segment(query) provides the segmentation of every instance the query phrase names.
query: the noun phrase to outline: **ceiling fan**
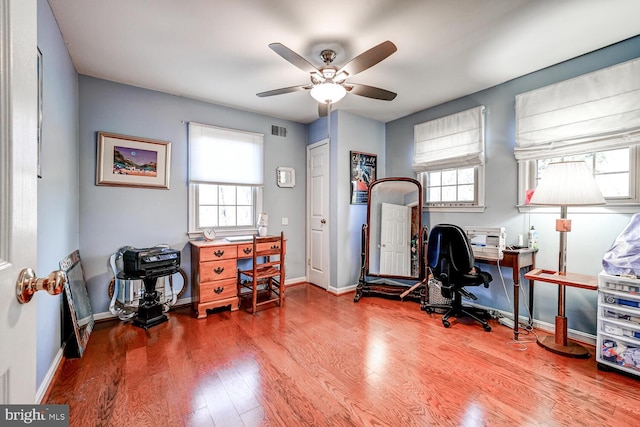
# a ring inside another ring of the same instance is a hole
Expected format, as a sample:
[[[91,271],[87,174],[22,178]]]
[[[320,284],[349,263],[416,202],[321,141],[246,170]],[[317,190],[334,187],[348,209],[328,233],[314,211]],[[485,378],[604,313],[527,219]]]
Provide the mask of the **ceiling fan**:
[[[312,97],[319,102],[319,113],[321,117],[326,116],[330,105],[340,100],[347,92],[364,97],[389,101],[393,100],[397,95],[396,93],[376,87],[353,83],[347,83],[346,80],[382,61],[395,52],[398,48],[390,41],[385,41],[362,53],[354,58],[341,68],[332,65],[336,55],[335,50],[327,49],[320,51],[320,56],[325,65],[317,68],[297,53],[280,43],[272,43],[268,46],[286,60],[304,71],[310,73],[311,84],[301,85],[289,87],[258,93],[257,97],[266,97],[304,90],[310,90]]]

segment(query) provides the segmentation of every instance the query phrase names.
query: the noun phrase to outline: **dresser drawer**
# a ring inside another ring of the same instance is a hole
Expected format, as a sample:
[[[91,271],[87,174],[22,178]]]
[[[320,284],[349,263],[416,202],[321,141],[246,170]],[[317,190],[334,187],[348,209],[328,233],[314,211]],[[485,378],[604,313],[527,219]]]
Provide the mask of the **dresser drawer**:
[[[233,245],[227,246],[222,245],[218,246],[204,247],[200,248],[200,262],[218,260],[233,259],[237,258],[237,246]]]
[[[218,261],[201,262],[199,266],[200,270],[200,279],[201,283],[218,280],[229,279],[235,279],[237,274],[237,261],[234,257],[233,259]]]
[[[205,283],[200,284],[200,298],[199,302],[203,304],[208,302],[230,298],[237,297],[237,288],[236,279],[235,278]]]
[[[251,243],[247,243],[249,244],[241,244],[237,246],[237,252],[238,258],[241,258],[252,257],[253,248],[253,244]]]
[[[258,252],[267,250],[272,249],[276,250],[279,249],[279,244],[277,243],[272,243],[258,243],[257,246],[257,250]]]

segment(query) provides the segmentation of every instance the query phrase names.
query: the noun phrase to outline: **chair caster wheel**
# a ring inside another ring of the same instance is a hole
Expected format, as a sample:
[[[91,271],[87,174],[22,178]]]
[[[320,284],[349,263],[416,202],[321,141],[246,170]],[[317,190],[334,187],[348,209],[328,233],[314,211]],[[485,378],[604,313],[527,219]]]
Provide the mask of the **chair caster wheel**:
[[[360,295],[356,295],[354,298],[354,302],[356,303],[360,300],[361,296]]]
[[[449,321],[445,320],[442,321],[444,327],[447,328],[449,328],[451,325]]]
[[[426,313],[431,314],[435,311],[434,310],[428,307],[426,307],[425,306],[424,311],[426,311]]]
[[[487,332],[490,332],[492,329],[490,325],[483,325],[483,329]]]

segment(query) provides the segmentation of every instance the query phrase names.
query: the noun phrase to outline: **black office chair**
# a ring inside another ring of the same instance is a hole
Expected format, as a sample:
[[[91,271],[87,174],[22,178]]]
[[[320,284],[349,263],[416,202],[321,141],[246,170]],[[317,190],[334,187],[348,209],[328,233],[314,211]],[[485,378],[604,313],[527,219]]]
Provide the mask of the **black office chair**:
[[[474,258],[471,246],[467,236],[463,229],[455,225],[449,224],[440,224],[433,227],[429,235],[427,254],[427,263],[429,271],[437,281],[441,282],[441,292],[443,297],[451,300],[451,304],[442,318],[443,325],[447,328],[451,326],[449,317],[470,317],[481,323],[485,331],[491,331],[491,327],[486,320],[490,317],[486,310],[462,305],[462,297],[476,301],[476,296],[463,288],[467,286],[483,286],[487,288],[492,280],[492,276],[474,266]],[[425,304],[424,308],[429,314],[438,308],[446,308],[440,304]]]

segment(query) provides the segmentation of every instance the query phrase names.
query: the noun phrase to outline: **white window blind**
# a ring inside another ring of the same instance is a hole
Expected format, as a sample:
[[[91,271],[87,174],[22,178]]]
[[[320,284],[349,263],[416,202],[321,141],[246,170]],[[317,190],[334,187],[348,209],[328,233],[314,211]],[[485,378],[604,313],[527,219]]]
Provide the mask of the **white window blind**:
[[[625,147],[640,143],[640,59],[635,59],[536,90],[516,95],[516,141],[515,156],[517,160],[528,160],[571,155],[587,152]]]
[[[413,169],[417,172],[422,172],[453,167],[484,165],[484,106],[479,106],[471,109],[420,124],[414,126],[414,158]]]
[[[190,122],[188,126],[189,150],[189,182],[194,183],[211,183],[259,186],[263,185],[263,135],[221,128]]]

